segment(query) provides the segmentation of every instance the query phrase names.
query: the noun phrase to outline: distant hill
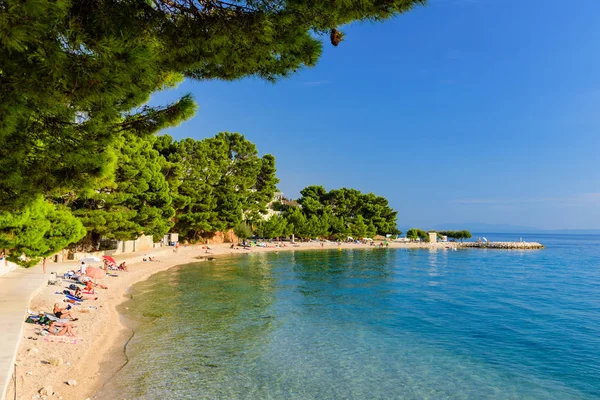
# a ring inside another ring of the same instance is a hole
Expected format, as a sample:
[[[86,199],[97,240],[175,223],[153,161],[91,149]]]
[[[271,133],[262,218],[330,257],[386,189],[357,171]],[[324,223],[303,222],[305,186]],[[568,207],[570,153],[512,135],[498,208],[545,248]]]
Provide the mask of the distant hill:
[[[497,233],[530,233],[541,232],[541,230],[537,228],[528,226],[521,226],[506,224],[492,224],[471,222],[469,223],[445,223],[435,227],[436,230],[455,230],[466,229],[472,232]]]
[[[524,226],[505,224],[490,224],[484,223],[470,222],[468,223],[445,223],[432,227],[422,227],[425,229],[433,229],[438,231],[445,230],[457,230],[466,229],[471,232],[480,233],[535,233],[558,234],[600,234],[600,229],[568,229],[546,230],[528,226]],[[401,231],[405,232],[406,228]]]

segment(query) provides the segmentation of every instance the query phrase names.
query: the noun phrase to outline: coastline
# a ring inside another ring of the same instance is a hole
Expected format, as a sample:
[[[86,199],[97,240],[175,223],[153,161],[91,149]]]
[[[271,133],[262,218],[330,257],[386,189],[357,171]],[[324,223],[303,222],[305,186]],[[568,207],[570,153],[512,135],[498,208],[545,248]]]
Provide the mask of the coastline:
[[[211,245],[208,252],[200,246],[181,247],[178,252],[174,254],[173,247],[151,252],[160,262],[142,262],[142,255],[125,257],[129,265],[129,272],[118,272],[118,277],[105,277],[101,283],[109,285],[107,290],[97,289],[98,300],[86,300],[81,307],[73,307],[78,311],[74,316],[80,318],[75,324],[75,330],[79,339],[76,344],[45,342],[43,337],[36,335],[35,331],[40,326],[31,324],[23,324],[22,339],[17,351],[16,396],[12,385],[7,389],[6,398],[30,399],[35,397],[43,387],[52,386],[54,392],[59,393],[47,398],[81,399],[92,398],[123,364],[123,349],[132,332],[123,322],[116,307],[129,299],[128,291],[133,284],[140,282],[159,272],[184,264],[202,262],[203,256],[213,257],[239,255],[248,253],[315,250],[329,250],[337,248],[338,244],[329,241],[323,248],[318,242],[309,242],[283,248],[269,247],[253,247],[251,251],[230,249],[230,244]],[[50,311],[54,303],[61,298],[55,292],[61,292],[66,284],[54,286],[43,285],[32,297],[28,308],[35,311],[41,310]],[[446,249],[447,243],[398,243],[390,242],[390,249]],[[375,247],[363,244],[343,243],[339,248],[344,249],[375,249]],[[60,366],[53,366],[48,363],[48,359],[61,357],[64,363]],[[73,268],[72,262],[57,266],[65,269]],[[67,380],[77,380],[77,386],[66,385]]]

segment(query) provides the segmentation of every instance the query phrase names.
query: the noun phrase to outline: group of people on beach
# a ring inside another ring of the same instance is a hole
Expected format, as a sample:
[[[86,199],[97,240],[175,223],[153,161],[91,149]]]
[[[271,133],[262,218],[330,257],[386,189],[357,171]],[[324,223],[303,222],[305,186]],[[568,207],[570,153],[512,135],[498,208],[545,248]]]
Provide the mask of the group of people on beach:
[[[67,336],[72,337],[76,336],[73,323],[79,319],[73,316],[73,310],[72,306],[78,306],[82,305],[84,301],[97,300],[96,288],[107,289],[106,285],[95,282],[93,277],[89,275],[91,268],[82,260],[78,270],[72,270],[68,271],[63,274],[63,281],[70,284],[61,292],[56,293],[66,297],[62,300],[67,303],[67,307],[61,307],[60,303],[55,303],[53,308],[52,313],[40,312],[37,317],[33,315],[29,317],[27,322],[36,322],[44,327],[40,333],[43,336],[49,335],[58,336]],[[103,266],[99,269],[110,270],[127,271],[127,267],[125,261],[118,265],[117,264],[103,259]]]

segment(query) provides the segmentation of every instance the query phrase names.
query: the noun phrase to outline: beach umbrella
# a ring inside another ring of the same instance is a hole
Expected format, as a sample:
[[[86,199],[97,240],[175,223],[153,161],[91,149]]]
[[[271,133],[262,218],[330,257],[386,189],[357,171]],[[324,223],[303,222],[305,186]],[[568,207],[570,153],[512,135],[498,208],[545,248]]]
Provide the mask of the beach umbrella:
[[[86,270],[86,275],[94,279],[102,279],[106,274],[106,272],[102,269],[94,267],[88,267]]]
[[[91,257],[87,257],[80,259],[80,261],[86,263],[96,263],[101,262],[101,259],[97,257],[93,256]]]
[[[116,265],[116,261],[111,256],[105,255],[103,256],[102,257],[102,258]]]

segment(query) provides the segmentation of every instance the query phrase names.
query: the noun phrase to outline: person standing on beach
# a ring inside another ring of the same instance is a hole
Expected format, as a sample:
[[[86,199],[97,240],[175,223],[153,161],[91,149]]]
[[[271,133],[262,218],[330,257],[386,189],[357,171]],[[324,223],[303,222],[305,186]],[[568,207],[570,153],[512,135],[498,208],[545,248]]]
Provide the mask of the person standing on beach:
[[[42,262],[43,274],[46,274],[46,265],[47,259],[48,258],[44,257]]]

